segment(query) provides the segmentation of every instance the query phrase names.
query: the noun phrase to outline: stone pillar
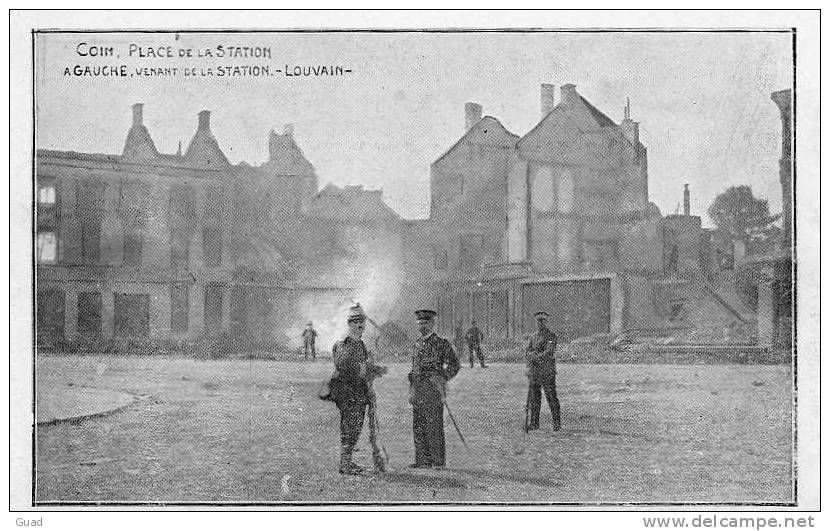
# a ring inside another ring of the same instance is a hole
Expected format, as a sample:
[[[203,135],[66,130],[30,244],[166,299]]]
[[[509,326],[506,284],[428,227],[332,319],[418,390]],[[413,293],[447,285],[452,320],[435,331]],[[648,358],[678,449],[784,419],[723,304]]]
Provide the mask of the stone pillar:
[[[171,286],[168,284],[151,284],[149,288],[150,307],[149,311],[150,315],[149,334],[150,338],[165,338],[170,336],[171,332]]]
[[[121,219],[116,212],[105,211],[101,223],[101,246],[100,261],[102,265],[119,266],[123,264],[123,249],[124,233]]]
[[[204,298],[205,284],[201,282],[190,285],[189,290],[188,325],[188,334],[192,337],[200,333],[204,327]]]
[[[568,219],[564,219],[557,223],[556,234],[556,244],[557,246],[556,259],[562,267],[569,269],[573,267],[575,260],[575,243],[577,239],[578,226],[575,221]]]
[[[142,253],[142,267],[151,268],[166,270],[171,268],[171,251],[169,222],[170,187],[168,183],[158,182],[152,182],[149,194],[147,222],[144,243],[145,247]]]
[[[66,339],[70,340],[74,339],[77,333],[77,329],[78,317],[77,313],[78,309],[78,292],[74,290],[65,290],[65,305],[64,316],[65,320],[64,327],[64,335]]]
[[[231,291],[232,292],[231,288],[228,284],[222,283],[222,310],[221,329],[225,331],[229,330],[230,326]]]
[[[757,341],[759,346],[766,347],[771,347],[774,341],[776,328],[775,318],[776,310],[775,311],[776,304],[773,286],[774,273],[772,268],[765,268],[760,271],[758,287],[757,333]]]
[[[508,180],[508,191],[507,204],[508,210],[507,237],[508,261],[512,263],[523,262],[528,259],[529,209],[528,201],[529,197],[528,174],[528,165],[525,161],[516,160],[509,171]]]
[[[227,270],[234,269],[234,260],[232,254],[231,244],[233,240],[234,222],[236,215],[234,211],[234,205],[233,188],[229,185],[222,184],[222,189],[221,226],[220,224],[221,243],[222,247],[221,252],[221,268]]]
[[[623,287],[619,277],[613,276],[610,280],[610,333],[615,334],[619,334],[623,329],[623,314],[625,302],[624,299]]]
[[[189,258],[189,267],[190,271],[196,271],[201,270],[204,266],[204,253],[203,230],[206,222],[204,214],[205,210],[206,194],[206,189],[202,186],[194,186],[195,219],[193,221],[193,231],[191,235]]]
[[[515,337],[521,338],[523,334],[523,308],[524,304],[523,299],[523,286],[521,283],[517,282],[512,290],[513,298],[511,310],[511,314],[513,321],[513,330]]]
[[[76,216],[65,216],[61,218],[59,230],[60,241],[58,245],[60,262],[66,264],[78,264],[82,262],[82,253],[81,226],[80,219]]]
[[[57,184],[59,201],[61,210],[61,218],[75,216],[76,212],[76,205],[77,201],[76,194],[77,184],[75,179],[69,178],[64,178],[59,180]]]
[[[100,261],[101,265],[120,266],[123,261],[123,231],[120,217],[117,212],[120,200],[121,184],[118,180],[103,181],[103,202],[100,237]]]
[[[114,335],[114,293],[110,291],[103,291],[101,294],[101,312],[102,336],[106,339],[112,338]]]
[[[792,186],[791,182],[792,176],[791,141],[792,133],[791,129],[792,119],[792,96],[791,89],[773,92],[770,97],[779,108],[782,125],[782,140],[781,157],[779,161],[779,176],[782,192],[782,201],[783,235],[780,248],[785,254],[790,254],[792,245],[792,219]]]

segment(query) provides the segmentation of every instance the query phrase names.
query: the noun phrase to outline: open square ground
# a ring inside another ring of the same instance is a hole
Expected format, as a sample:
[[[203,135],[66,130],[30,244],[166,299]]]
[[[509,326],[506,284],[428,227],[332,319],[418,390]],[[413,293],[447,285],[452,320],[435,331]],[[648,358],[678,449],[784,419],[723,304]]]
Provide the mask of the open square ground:
[[[316,398],[319,383],[332,372],[331,362],[201,361],[186,358],[40,357],[37,366],[37,401],[44,405],[51,390],[69,386],[131,394],[136,401],[113,412],[83,419],[38,425],[36,441],[36,502],[102,501],[107,502],[296,502],[583,503],[792,503],[794,495],[791,367],[787,366],[735,365],[612,365],[560,364],[557,382],[562,409],[562,431],[551,430],[550,413],[543,404],[542,429],[527,435],[522,432],[526,386],[523,365],[495,363],[489,369],[464,369],[450,384],[449,401],[472,451],[466,451],[446,418],[448,470],[424,472],[405,469],[414,460],[405,364],[392,365],[389,374],[377,382],[380,433],[392,470],[382,475],[351,477],[338,475],[338,413],[334,405]],[[370,467],[371,455],[365,426],[355,461]]]

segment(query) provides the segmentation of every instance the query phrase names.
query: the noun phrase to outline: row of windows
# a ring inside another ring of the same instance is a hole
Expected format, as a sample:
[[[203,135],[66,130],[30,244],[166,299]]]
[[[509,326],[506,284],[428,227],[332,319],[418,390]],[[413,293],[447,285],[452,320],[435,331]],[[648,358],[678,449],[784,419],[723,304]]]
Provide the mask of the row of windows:
[[[494,241],[488,242],[484,235],[478,234],[465,234],[457,237],[457,243],[459,255],[459,261],[457,266],[461,271],[470,272],[474,271],[482,265],[495,263],[499,259],[500,251],[498,242]],[[436,269],[445,270],[449,268],[449,254],[446,248],[436,244],[432,249],[433,265]]]
[[[75,250],[79,262],[96,264],[100,262],[101,230],[99,224],[82,224],[79,253]],[[171,255],[171,268],[187,269],[189,265],[191,234],[189,229],[171,229],[170,237]],[[142,261],[144,242],[143,230],[134,227],[128,229],[123,236],[122,254],[124,266],[140,266]],[[222,260],[222,237],[220,228],[211,226],[203,228],[203,258],[205,267],[220,267]],[[56,232],[43,230],[37,234],[37,257],[39,263],[49,264],[58,262],[58,238]]]
[[[125,214],[146,212],[150,189],[149,184],[137,181],[127,181],[120,186],[117,210]],[[76,183],[75,196],[75,205],[80,215],[88,215],[102,210],[104,184],[99,181],[84,181]],[[194,188],[184,185],[172,185],[169,192],[169,212],[172,219],[181,219],[192,220],[196,214]],[[221,186],[215,185],[207,187],[203,214],[205,220],[219,222],[221,218],[221,212],[223,200],[223,191]],[[39,206],[48,207],[56,205],[58,198],[57,190],[55,184],[44,184],[39,187],[37,198]]]
[[[114,301],[113,332],[116,337],[148,337],[150,330],[150,294],[128,294],[114,293]],[[64,337],[65,304],[65,293],[58,289],[38,290],[37,311],[39,336]],[[77,299],[77,331],[79,335],[87,337],[100,337],[102,333],[102,294],[98,292],[79,292]],[[170,328],[174,333],[186,333],[189,328],[189,300],[190,286],[185,284],[172,284],[170,294],[171,305]],[[204,325],[211,330],[222,326],[223,285],[219,283],[210,283],[205,286],[204,297]]]

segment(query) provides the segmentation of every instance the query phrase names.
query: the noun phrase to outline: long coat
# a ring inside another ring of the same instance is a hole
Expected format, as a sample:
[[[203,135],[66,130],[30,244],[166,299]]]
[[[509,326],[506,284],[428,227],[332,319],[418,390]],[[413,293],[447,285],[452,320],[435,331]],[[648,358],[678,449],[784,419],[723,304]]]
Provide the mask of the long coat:
[[[555,355],[557,344],[557,335],[545,327],[532,335],[529,339],[525,349],[526,363],[526,373],[531,383],[538,383],[556,374],[556,362]]]
[[[346,402],[358,405],[369,403],[369,388],[365,376],[361,374],[361,366],[366,364],[368,357],[368,353],[363,341],[348,336],[344,339],[336,343],[332,349],[335,372],[330,382],[331,399],[339,405]]]
[[[460,363],[449,341],[433,333],[427,337],[418,339],[414,345],[412,357],[412,371],[409,375],[410,387],[410,401],[413,407],[413,430],[415,453],[415,465],[421,467],[445,465],[445,449],[443,415],[443,398],[446,392],[445,384],[460,371]]]

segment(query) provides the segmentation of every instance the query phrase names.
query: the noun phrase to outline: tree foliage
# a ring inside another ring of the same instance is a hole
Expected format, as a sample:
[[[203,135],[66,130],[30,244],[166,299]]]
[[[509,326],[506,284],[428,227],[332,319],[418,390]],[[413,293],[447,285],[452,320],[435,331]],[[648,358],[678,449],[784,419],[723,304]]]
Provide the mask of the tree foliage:
[[[781,228],[774,224],[780,218],[780,214],[770,215],[769,208],[767,200],[755,198],[749,186],[742,185],[728,188],[717,197],[707,211],[716,226],[719,238],[742,241],[745,245],[748,254],[764,254],[773,252],[781,235]]]

